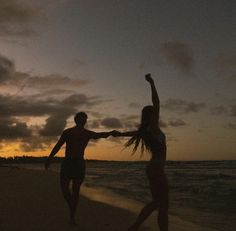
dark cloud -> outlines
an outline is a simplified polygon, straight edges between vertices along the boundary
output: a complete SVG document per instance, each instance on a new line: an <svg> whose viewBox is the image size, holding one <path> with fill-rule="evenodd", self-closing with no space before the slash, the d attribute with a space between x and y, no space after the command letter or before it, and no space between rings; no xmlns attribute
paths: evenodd
<svg viewBox="0 0 236 231"><path fill-rule="evenodd" d="M36 33L33 29L31 23L35 21L39 14L39 9L36 9L28 5L22 1L16 0L1 0L0 3L0 36L4 36L10 37L14 36L27 37L33 35L37 34Z"/></svg>
<svg viewBox="0 0 236 231"><path fill-rule="evenodd" d="M186 124L183 120L179 119L173 119L169 121L169 125L173 127L187 126L186 125Z"/></svg>
<svg viewBox="0 0 236 231"><path fill-rule="evenodd" d="M167 99L162 106L165 109L170 111L186 113L195 112L195 113L198 112L205 107L205 103L197 103L190 101L186 101L179 99Z"/></svg>
<svg viewBox="0 0 236 231"><path fill-rule="evenodd" d="M122 124L125 129L130 130L135 130L137 129L139 125L140 117L139 115L129 115L123 114L119 117L122 119L120 119Z"/></svg>
<svg viewBox="0 0 236 231"><path fill-rule="evenodd" d="M4 116L39 116L48 115L56 113L60 114L61 113L69 112L71 114L75 112L75 109L69 105L63 104L59 101L51 99L47 100L39 100L29 97L24 97L16 96L18 97L12 96L6 96L0 95L0 102L1 114Z"/></svg>
<svg viewBox="0 0 236 231"><path fill-rule="evenodd" d="M0 140L6 140L17 139L25 137L30 137L32 132L30 128L28 128L27 124L19 121L15 119L9 118L1 118L0 121Z"/></svg>
<svg viewBox="0 0 236 231"><path fill-rule="evenodd" d="M13 61L4 56L0 54L0 84L5 81L10 79L11 76L14 71L15 68L14 65Z"/></svg>
<svg viewBox="0 0 236 231"><path fill-rule="evenodd" d="M173 65L175 68L183 73L187 73L191 72L194 64L193 53L189 46L184 43L180 42L165 42L167 43L163 43L160 48L160 52L164 55L169 64Z"/></svg>
<svg viewBox="0 0 236 231"><path fill-rule="evenodd" d="M40 151L48 150L49 147L51 143L55 143L56 141L56 139L54 139L51 137L37 136L33 136L28 138L23 138L21 141L20 146L20 150L25 152L29 152Z"/></svg>
<svg viewBox="0 0 236 231"><path fill-rule="evenodd" d="M90 101L91 97L90 100L86 95L82 94L75 94L71 95L62 101L62 103L68 105L73 106L77 106L87 104L85 105L90 105L94 104Z"/></svg>
<svg viewBox="0 0 236 231"><path fill-rule="evenodd" d="M61 93L65 93L65 91L72 91L73 89L77 90L79 86L84 85L88 83L88 81L79 79L74 79L58 74L52 74L44 76L34 76L28 73L22 72L18 72L15 68L15 63L10 59L0 54L0 85L5 85L13 87L18 88L18 93L26 89L37 90L41 92L45 92L50 91L51 95L54 91L55 94ZM59 88L64 88L62 89Z"/></svg>
<svg viewBox="0 0 236 231"><path fill-rule="evenodd" d="M227 113L227 109L223 106L215 106L217 107L212 107L210 110L211 114L215 115L219 115L226 114Z"/></svg>
<svg viewBox="0 0 236 231"><path fill-rule="evenodd" d="M35 140L30 140L30 142L27 140L26 142L22 142L20 145L20 150L26 152L27 152L40 151L38 150L42 151L47 150L45 149L49 147L47 146L46 146L41 142L37 139L33 139Z"/></svg>
<svg viewBox="0 0 236 231"><path fill-rule="evenodd" d="M236 130L236 123L228 123L228 127L234 130Z"/></svg>
<svg viewBox="0 0 236 231"><path fill-rule="evenodd" d="M123 126L121 126L127 130L135 130L139 128L140 123L139 119L140 120L139 116L135 115L121 115L121 117L120 121ZM162 128L166 128L170 126L175 127L185 126L188 124L181 119L175 119L163 120L163 118L162 117L159 121L159 126Z"/></svg>
<svg viewBox="0 0 236 231"><path fill-rule="evenodd" d="M64 89L57 88L53 89L49 89L45 91L44 92L45 95L66 95L74 93L74 91L72 90Z"/></svg>
<svg viewBox="0 0 236 231"><path fill-rule="evenodd" d="M232 105L231 107L231 111L230 115L235 117L236 115L236 105Z"/></svg>
<svg viewBox="0 0 236 231"><path fill-rule="evenodd" d="M69 116L68 114L62 115L63 114L60 114L56 115L52 115L46 119L46 123L43 128L39 131L39 134L43 136L57 136L61 135L66 125L66 121Z"/></svg>
<svg viewBox="0 0 236 231"><path fill-rule="evenodd" d="M73 79L59 74L55 74L44 76L31 76L29 73L12 72L8 79L5 79L5 84L12 85L19 88L20 92L26 89L32 89L37 90L43 92L51 91L50 93L58 94L59 93L65 93L66 91L70 91L70 92L74 89L78 89L78 87L87 84L87 81L78 79ZM62 88L64 89L59 89Z"/></svg>
<svg viewBox="0 0 236 231"><path fill-rule="evenodd" d="M11 138L22 138L30 135L30 131L25 123L17 122L19 121L14 122L13 118L17 117L28 116L32 117L39 116L43 116L48 115L45 125L39 129L39 134L43 136L57 136L61 134L66 125L66 121L70 116L76 114L78 106L88 106L92 105L92 101L84 95L73 95L66 98L62 100L57 100L52 98L45 100L39 100L29 97L22 97L6 96L0 95L0 100L1 116L8 119L5 121L1 120L0 123L1 132L0 136L7 139L7 137ZM92 100L95 99L91 96Z"/></svg>
<svg viewBox="0 0 236 231"><path fill-rule="evenodd" d="M52 136L61 132L65 126L65 122L68 117L76 113L78 106L89 106L93 105L93 97L90 98L83 94L77 95L72 95L62 100L56 100L52 98L45 100L39 100L30 98L9 96L4 96L0 95L0 106L3 110L3 115L8 117L15 116L39 116L50 115L46 121L45 127L41 130L40 135L48 135Z"/></svg>
<svg viewBox="0 0 236 231"><path fill-rule="evenodd" d="M0 85L7 87L14 87L18 90L17 94L10 94L10 92L0 94L0 107L1 111L0 130L0 140L17 140L21 142L20 147L25 151L30 151L34 149L42 149L46 147L45 139L55 139L55 137L61 134L66 125L67 119L78 111L78 107L83 108L87 108L99 103L103 100L98 96L89 97L84 94L75 94L73 89L79 90L77 87L88 82L78 79L72 79L68 77L57 74L42 76L34 76L30 74L16 71L14 62L10 59L0 54ZM23 117L43 117L47 116L45 124L33 129L27 126ZM26 89L26 88L30 90L22 96L22 91ZM35 137L38 137L38 144L35 140Z"/></svg>
<svg viewBox="0 0 236 231"><path fill-rule="evenodd" d="M213 64L213 68L217 71L219 75L228 79L235 80L236 80L236 55L219 55L216 59Z"/></svg>
<svg viewBox="0 0 236 231"><path fill-rule="evenodd" d="M120 116L120 119L115 118L111 117L106 117L105 119L101 119L100 113L98 118L97 116L98 119L93 120L90 122L89 123L89 128L96 129L102 127L100 126L104 126L106 128L113 129L124 128L127 130L135 130L137 129L139 124L138 125L137 120L139 117L135 115L124 115L124 114Z"/></svg>
<svg viewBox="0 0 236 231"><path fill-rule="evenodd" d="M101 125L102 125L107 128L114 128L114 129L118 128L122 128L122 125L120 120L116 118L111 117L107 117L109 118L106 118L101 121Z"/></svg>

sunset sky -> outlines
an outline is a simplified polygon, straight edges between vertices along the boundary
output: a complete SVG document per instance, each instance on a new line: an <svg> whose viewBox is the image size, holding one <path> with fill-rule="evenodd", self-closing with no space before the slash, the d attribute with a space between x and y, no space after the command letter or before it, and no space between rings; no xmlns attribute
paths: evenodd
<svg viewBox="0 0 236 231"><path fill-rule="evenodd" d="M73 126L73 115L79 111L85 111L88 115L88 129L96 131L123 130L134 130L138 126L142 107L151 103L150 87L143 77L147 73L151 73L155 81L161 102L161 126L167 137L167 160L199 160L236 159L236 15L236 0L40 0L0 0L0 156L32 155L37 156L48 155L51 149L64 129ZM85 157L89 159L130 160L140 160L139 153L132 157L130 149L122 150L126 139L112 138L90 143ZM58 154L63 156L63 150ZM143 158L148 159L148 153Z"/></svg>

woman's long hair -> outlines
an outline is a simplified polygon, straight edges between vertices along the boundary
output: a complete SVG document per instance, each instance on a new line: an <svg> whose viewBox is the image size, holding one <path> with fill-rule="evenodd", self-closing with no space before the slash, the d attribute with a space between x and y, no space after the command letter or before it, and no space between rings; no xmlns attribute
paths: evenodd
<svg viewBox="0 0 236 231"><path fill-rule="evenodd" d="M158 124L156 124L153 118L155 114L154 111L154 107L152 106L145 106L142 111L141 119L141 123L136 134L129 139L125 144L125 147L128 147L134 145L132 153L132 155L136 152L141 142L141 157L146 149L149 153L151 150L151 141L150 143L151 136L152 138L154 134L153 133L155 126L158 126Z"/></svg>

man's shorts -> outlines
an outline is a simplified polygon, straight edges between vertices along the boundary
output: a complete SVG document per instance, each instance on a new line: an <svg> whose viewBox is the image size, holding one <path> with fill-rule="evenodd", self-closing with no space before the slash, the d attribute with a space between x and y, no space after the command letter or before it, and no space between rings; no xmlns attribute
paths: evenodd
<svg viewBox="0 0 236 231"><path fill-rule="evenodd" d="M85 160L81 159L73 159L65 158L62 163L61 166L60 175L61 179L68 180L72 180L70 179L77 180L83 181L85 176Z"/></svg>

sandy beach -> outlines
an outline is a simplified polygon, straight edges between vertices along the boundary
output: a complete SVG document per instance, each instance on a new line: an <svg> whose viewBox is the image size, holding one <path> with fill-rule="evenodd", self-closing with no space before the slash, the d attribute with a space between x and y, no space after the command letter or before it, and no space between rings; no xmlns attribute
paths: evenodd
<svg viewBox="0 0 236 231"><path fill-rule="evenodd" d="M77 215L78 226L72 228L68 223L68 213L66 204L63 199L60 191L58 174L51 171L47 171L27 170L18 168L0 167L0 180L1 184L0 197L0 230L3 231L45 231L61 231L70 230L93 231L121 231L126 230L135 218L138 211L142 205L137 203L132 209L131 201L120 201L117 199L108 198L100 192L92 189L83 188ZM181 218L170 216L170 231L213 231L182 220ZM143 226L139 231L158 230L155 225L155 215L153 215Z"/></svg>

